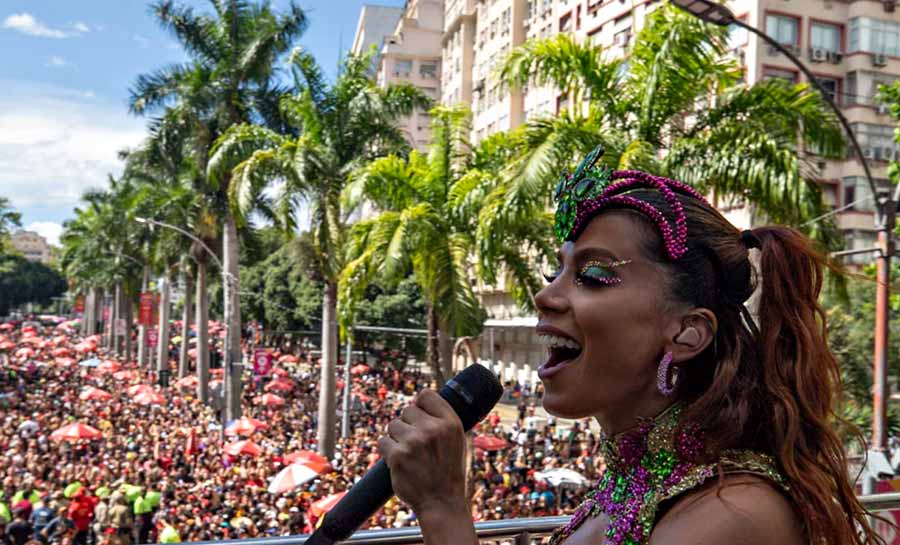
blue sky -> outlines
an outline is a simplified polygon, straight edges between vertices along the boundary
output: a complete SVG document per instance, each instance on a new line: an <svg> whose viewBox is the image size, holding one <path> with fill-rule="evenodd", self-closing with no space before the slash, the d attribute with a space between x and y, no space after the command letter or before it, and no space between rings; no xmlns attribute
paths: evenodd
<svg viewBox="0 0 900 545"><path fill-rule="evenodd" d="M6 0L0 4L0 196L7 196L23 215L23 226L41 232L55 243L64 220L71 218L79 197L86 188L106 185L107 174L119 175L122 167L115 154L118 150L136 145L143 137L146 120L127 114L128 90L138 75L186 59L176 41L153 22L146 0ZM332 78L336 70L341 45L345 51L351 45L362 4L402 6L404 0L296 0L307 12L311 25L298 44L312 51ZM208 10L205 0L184 0L201 11ZM287 0L273 0L275 7L286 5Z"/></svg>

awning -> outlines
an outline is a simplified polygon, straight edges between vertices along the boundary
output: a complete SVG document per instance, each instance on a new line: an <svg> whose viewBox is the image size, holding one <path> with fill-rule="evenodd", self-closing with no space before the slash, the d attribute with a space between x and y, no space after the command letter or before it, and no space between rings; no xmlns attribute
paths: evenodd
<svg viewBox="0 0 900 545"><path fill-rule="evenodd" d="M536 327L538 320L536 316L529 316L525 317L518 317L507 319L489 319L484 322L484 327L494 327L498 328L511 327L527 327L532 328Z"/></svg>

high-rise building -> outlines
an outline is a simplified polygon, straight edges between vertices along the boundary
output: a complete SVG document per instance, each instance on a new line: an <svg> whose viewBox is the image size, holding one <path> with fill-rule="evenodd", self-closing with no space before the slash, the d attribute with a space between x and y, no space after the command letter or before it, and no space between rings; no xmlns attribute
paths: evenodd
<svg viewBox="0 0 900 545"><path fill-rule="evenodd" d="M497 82L496 69L511 50L530 39L570 32L579 39L604 47L608 56L626 58L637 34L644 25L647 14L661 6L660 0L443 0L443 26L438 38L441 58L440 97L443 104L469 103L472 109L472 140L476 142L493 133L514 128L535 116L558 113L567 107L566 97L556 89L531 85L516 91ZM886 169L889 161L900 160L900 147L893 141L894 126L885 106L876 101L877 86L900 80L900 11L895 10L896 0L729 0L728 5L741 20L766 32L801 57L848 118L878 184L889 184ZM826 202L834 207L838 224L845 234L848 249L874 246L873 200L859 160L850 152L846 159L814 161ZM484 286L480 294L491 318L489 330L493 338L493 349L482 339L482 358L491 354L514 369L534 369L544 356L529 329L534 320L522 316L502 285ZM757 37L734 26L730 36L731 52L743 68L745 83L750 84L769 78L784 78L797 83L806 79L786 58ZM719 202L726 216L740 228L756 222L752 209L739 202L727 206ZM859 255L858 260L868 260L868 255Z"/></svg>
<svg viewBox="0 0 900 545"><path fill-rule="evenodd" d="M441 49L440 45L443 17L443 4L441 0L407 0L403 13L391 34L385 38L382 48L377 78L380 86L385 87L397 82L406 82L412 84L436 102L441 100ZM404 130L412 146L422 152L430 142L430 117L427 111L416 111L407 118L404 124Z"/></svg>
<svg viewBox="0 0 900 545"><path fill-rule="evenodd" d="M15 249L22 253L25 258L30 261L40 262L44 264L49 264L51 259L51 248L46 239L35 231L20 230L12 234L10 238L10 242Z"/></svg>
<svg viewBox="0 0 900 545"><path fill-rule="evenodd" d="M403 14L404 9L399 7L372 5L364 5L361 9L351 50L352 54L360 54L367 51L374 45L379 52L373 60L373 72L377 70L380 63L380 51L385 37L391 35L396 27L397 23Z"/></svg>

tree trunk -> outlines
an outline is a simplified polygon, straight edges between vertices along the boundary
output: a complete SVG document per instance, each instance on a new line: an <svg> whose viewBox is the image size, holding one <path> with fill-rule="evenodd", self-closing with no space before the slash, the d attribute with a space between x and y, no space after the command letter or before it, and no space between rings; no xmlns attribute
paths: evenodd
<svg viewBox="0 0 900 545"><path fill-rule="evenodd" d="M196 305L197 342L195 346L197 351L196 364L196 369L198 381L198 398L204 403L209 403L209 350L208 327L208 312L207 271L206 255L197 264Z"/></svg>
<svg viewBox="0 0 900 545"><path fill-rule="evenodd" d="M158 376L159 385L166 385L169 371L168 353L169 335L169 312L170 290L170 273L167 271L162 281L162 290L159 317L158 347L156 369Z"/></svg>
<svg viewBox="0 0 900 545"><path fill-rule="evenodd" d="M184 293L183 308L181 338L179 360L179 379L186 377L189 372L190 359L188 354L189 346L189 337L192 312L193 292L192 294L193 286L192 277L188 265L183 270L184 286Z"/></svg>
<svg viewBox="0 0 900 545"><path fill-rule="evenodd" d="M446 326L442 326L438 332L438 342L440 354L440 360L442 373L445 378L449 378L455 375L453 362L454 356L453 338L445 332L450 328Z"/></svg>
<svg viewBox="0 0 900 545"><path fill-rule="evenodd" d="M143 324L139 324L138 333L138 345L137 349L138 353L138 364L139 368L143 369L148 366L148 350L146 345L147 325L142 323ZM149 284L150 269L148 264L145 262L143 269L143 276L141 288L141 295L147 292Z"/></svg>
<svg viewBox="0 0 900 545"><path fill-rule="evenodd" d="M241 350L241 325L238 295L239 288L238 251L238 240L237 229L234 217L229 210L226 214L223 236L223 262L225 287L224 292L226 334L225 345L225 359L226 419L230 421L240 418L242 413L241 409L243 362Z"/></svg>
<svg viewBox="0 0 900 545"><path fill-rule="evenodd" d="M445 381L445 377L441 368L439 357L439 342L438 338L439 334L436 313L432 306L428 305L426 311L427 332L426 347L426 361L432 374L433 379L437 381L438 387L442 386Z"/></svg>
<svg viewBox="0 0 900 545"><path fill-rule="evenodd" d="M112 310L111 305L112 294L110 288L104 288L102 298L101 315L102 325L101 329L103 337L103 346L108 350L112 348L112 335L113 331L111 325Z"/></svg>
<svg viewBox="0 0 900 545"><path fill-rule="evenodd" d="M93 304L94 308L91 335L101 335L104 333L103 328L103 308L104 290L101 288L94 288L94 299Z"/></svg>
<svg viewBox="0 0 900 545"><path fill-rule="evenodd" d="M335 281L326 281L324 287L321 349L322 353L322 361L320 371L317 446L318 452L330 460L334 455L336 437L336 396L337 340L338 333L336 304L337 300L337 286Z"/></svg>
<svg viewBox="0 0 900 545"><path fill-rule="evenodd" d="M93 288L89 288L85 295L84 304L84 310L82 318L82 322L80 330L83 337L91 335L92 328L91 326L93 318L92 316L93 298Z"/></svg>
<svg viewBox="0 0 900 545"><path fill-rule="evenodd" d="M123 298L125 322L125 327L123 333L125 358L127 362L133 361L133 344L131 339L131 335L133 320L133 304L132 297L128 297L126 293Z"/></svg>
<svg viewBox="0 0 900 545"><path fill-rule="evenodd" d="M119 331L119 322L122 315L122 281L118 280L115 284L114 289L114 294L111 324L111 332L113 351L116 356L121 356L121 331Z"/></svg>

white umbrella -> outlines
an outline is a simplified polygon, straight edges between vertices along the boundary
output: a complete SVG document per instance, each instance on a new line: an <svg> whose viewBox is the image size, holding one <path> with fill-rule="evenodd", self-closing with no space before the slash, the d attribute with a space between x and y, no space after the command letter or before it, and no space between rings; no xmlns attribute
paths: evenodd
<svg viewBox="0 0 900 545"><path fill-rule="evenodd" d="M268 493L277 494L289 491L317 477L326 469L317 467L313 464L296 463L289 465L279 472L270 482L268 489Z"/></svg>
<svg viewBox="0 0 900 545"><path fill-rule="evenodd" d="M584 485L588 485L588 479L574 470L561 468L535 473L535 478L539 480L543 480L554 486L559 486L563 484Z"/></svg>

